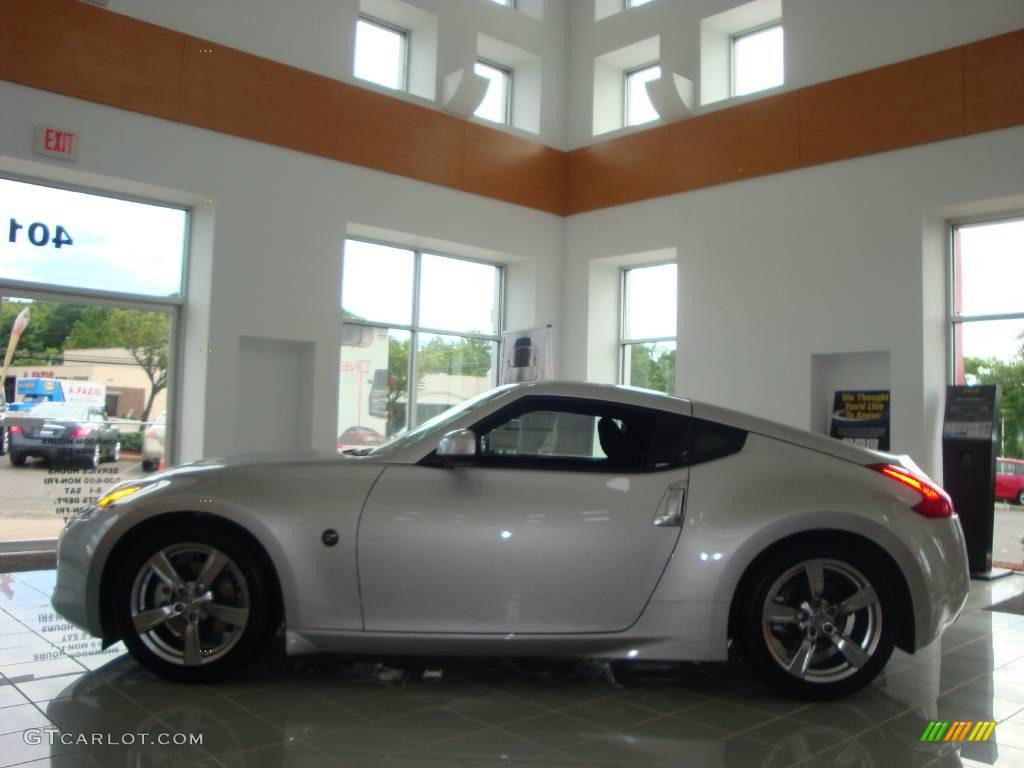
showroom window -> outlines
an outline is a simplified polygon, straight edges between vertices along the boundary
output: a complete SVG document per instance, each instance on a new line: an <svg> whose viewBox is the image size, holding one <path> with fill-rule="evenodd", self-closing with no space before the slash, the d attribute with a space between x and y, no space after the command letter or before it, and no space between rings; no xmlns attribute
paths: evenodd
<svg viewBox="0 0 1024 768"><path fill-rule="evenodd" d="M784 39L782 24L774 24L733 36L731 43L731 92L733 96L740 96L782 85L784 81Z"/></svg>
<svg viewBox="0 0 1024 768"><path fill-rule="evenodd" d="M620 368L620 382L627 385L651 389L671 394L675 392L677 308L677 266L673 263L630 268L623 271L622 286L622 316Z"/></svg>
<svg viewBox="0 0 1024 768"><path fill-rule="evenodd" d="M182 295L189 212L178 208L0 177L0 208L5 235L0 238L0 349L11 355L0 377L0 543L17 542L43 550L56 538L68 517L89 504L116 481L138 479L174 458L167 423L173 423L174 341Z"/></svg>
<svg viewBox="0 0 1024 768"><path fill-rule="evenodd" d="M357 78L369 81L385 87L397 90L406 90L408 78L408 47L409 35L407 31L374 18L363 16L357 21L355 51L354 74Z"/></svg>
<svg viewBox="0 0 1024 768"><path fill-rule="evenodd" d="M624 125L629 126L639 125L658 119L659 115L650 100L646 86L646 82L658 79L661 75L660 65L654 64L631 70L624 73L625 82L624 93Z"/></svg>
<svg viewBox="0 0 1024 768"><path fill-rule="evenodd" d="M497 385L498 346L501 330L502 267L491 264L365 240L346 239L342 283L343 334L339 385L338 450L373 446Z"/></svg>
<svg viewBox="0 0 1024 768"><path fill-rule="evenodd" d="M475 116L500 124L511 124L512 83L512 71L497 64L483 60L478 60L474 66L474 73L489 80L489 84L484 97L474 113Z"/></svg>

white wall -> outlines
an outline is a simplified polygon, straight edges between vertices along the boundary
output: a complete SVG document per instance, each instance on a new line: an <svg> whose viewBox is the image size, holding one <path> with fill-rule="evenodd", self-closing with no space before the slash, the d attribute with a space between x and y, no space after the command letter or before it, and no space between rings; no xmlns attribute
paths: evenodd
<svg viewBox="0 0 1024 768"><path fill-rule="evenodd" d="M378 87L353 77L355 26L360 7L360 0L110 0L110 10L337 79L406 99L425 106L440 108L436 102ZM540 141L554 147L564 146L567 3L563 0L535 0L520 4L524 9L516 11L487 0L401 0L437 17L437 52L436 75L439 81L447 74L465 67L476 58L479 33L539 56L540 80L530 86L540 88L539 132L502 128Z"/></svg>
<svg viewBox="0 0 1024 768"><path fill-rule="evenodd" d="M938 473L938 437L946 375L944 220L955 214L1019 210L1024 200L1024 126L1012 129L805 169L575 216L567 219L565 295L561 326L561 372L567 376L612 380L614 345L587 344L592 324L618 310L616 290L592 291L594 261L676 248L680 283L677 387L680 394L753 413L804 428L811 426L812 355L869 351L889 352L892 399L893 451L912 453L926 469Z"/></svg>
<svg viewBox="0 0 1024 768"><path fill-rule="evenodd" d="M1024 2L1017 0L789 0L782 0L782 18L785 34L785 85L771 93L800 87L895 62L1024 27ZM741 0L659 0L596 20L594 0L570 0L567 146L573 148L638 130L634 128L593 137L595 58L658 35L661 58L697 84L701 83L701 20L744 4ZM727 98L702 109L719 109L735 102Z"/></svg>
<svg viewBox="0 0 1024 768"><path fill-rule="evenodd" d="M238 413L259 413L267 404L254 402L239 410L236 400L250 397L240 374L239 348L242 335L313 343L314 349L313 380L296 380L296 396L313 402L313 448L334 449L340 340L340 257L343 240L354 227L415 234L422 241L448 244L448 250L510 264L508 287L508 324L517 328L557 321L563 219L514 205L16 85L0 81L0 172L47 178L188 204L195 209L185 326L181 416L182 460L234 452ZM72 165L32 155L33 126L44 122L80 132L78 161Z"/></svg>

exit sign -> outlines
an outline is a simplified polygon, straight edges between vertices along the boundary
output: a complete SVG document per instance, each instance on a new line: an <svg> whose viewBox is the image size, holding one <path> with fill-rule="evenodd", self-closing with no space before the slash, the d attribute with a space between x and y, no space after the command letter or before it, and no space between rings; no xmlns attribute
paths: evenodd
<svg viewBox="0 0 1024 768"><path fill-rule="evenodd" d="M77 158L78 134L74 132L47 126L35 126L34 143L35 154L72 161Z"/></svg>

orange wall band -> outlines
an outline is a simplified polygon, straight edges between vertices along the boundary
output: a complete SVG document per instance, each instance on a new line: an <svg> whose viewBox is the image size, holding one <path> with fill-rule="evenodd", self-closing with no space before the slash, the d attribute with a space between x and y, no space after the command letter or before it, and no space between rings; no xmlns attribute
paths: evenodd
<svg viewBox="0 0 1024 768"><path fill-rule="evenodd" d="M1024 124L1024 29L1011 33L796 90L765 97L567 152L440 112L72 0L7 0L0 36L0 79L428 182L556 214L568 215L788 170Z"/></svg>

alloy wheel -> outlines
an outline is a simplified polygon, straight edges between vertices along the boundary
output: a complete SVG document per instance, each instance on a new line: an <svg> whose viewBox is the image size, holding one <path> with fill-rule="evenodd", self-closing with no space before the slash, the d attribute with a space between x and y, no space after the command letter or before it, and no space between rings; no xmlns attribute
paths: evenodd
<svg viewBox="0 0 1024 768"><path fill-rule="evenodd" d="M880 600L869 580L858 570L847 563L830 559L811 559L793 566L780 575L768 590L762 609L761 617L763 638L772 659L790 675L811 683L833 683L850 677L869 662L879 645L882 635L882 613Z"/></svg>
<svg viewBox="0 0 1024 768"><path fill-rule="evenodd" d="M248 585L240 567L224 553L206 544L186 543L166 547L155 553L140 569L133 583L130 599L132 625L141 642L157 657L174 665L192 667L211 663L227 655L241 639L249 621L250 601Z"/></svg>

